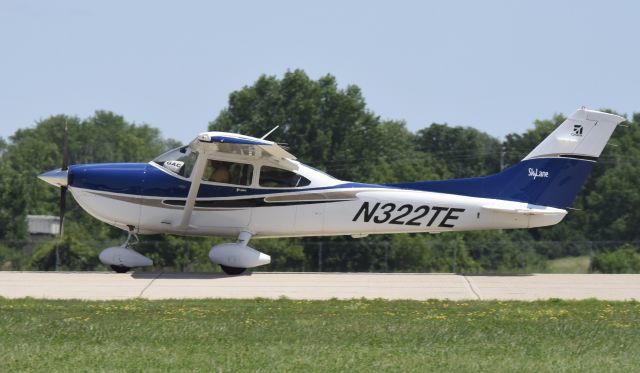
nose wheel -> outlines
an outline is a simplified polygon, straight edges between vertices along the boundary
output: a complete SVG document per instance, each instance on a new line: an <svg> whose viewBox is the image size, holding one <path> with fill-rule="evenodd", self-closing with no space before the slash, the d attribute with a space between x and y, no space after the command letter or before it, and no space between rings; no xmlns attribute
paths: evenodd
<svg viewBox="0 0 640 373"><path fill-rule="evenodd" d="M130 242L132 238L135 238L137 243L138 239L133 230L134 227L130 227L129 234L126 241L120 246L109 247L100 252L99 258L102 263L110 268L117 273L125 273L136 267L147 267L153 265L153 261L150 259L135 251L130 247L134 244Z"/></svg>
<svg viewBox="0 0 640 373"><path fill-rule="evenodd" d="M134 232L133 226L129 226L128 236L126 240L122 246L126 248L130 249L130 243L132 236L137 241L132 244L135 244L139 242L139 238L138 237ZM130 267L122 265L112 265L110 266L113 271L117 273L126 273L133 268L131 267Z"/></svg>

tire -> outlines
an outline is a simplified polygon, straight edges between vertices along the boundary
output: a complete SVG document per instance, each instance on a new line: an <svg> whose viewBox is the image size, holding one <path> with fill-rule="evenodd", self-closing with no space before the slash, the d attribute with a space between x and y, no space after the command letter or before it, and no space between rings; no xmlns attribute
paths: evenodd
<svg viewBox="0 0 640 373"><path fill-rule="evenodd" d="M220 266L224 273L225 273L228 275L239 275L245 272L246 270L246 268L231 267L222 265L220 265Z"/></svg>
<svg viewBox="0 0 640 373"><path fill-rule="evenodd" d="M111 265L112 270L116 272L117 273L124 273L128 272L131 268L130 267L114 265Z"/></svg>

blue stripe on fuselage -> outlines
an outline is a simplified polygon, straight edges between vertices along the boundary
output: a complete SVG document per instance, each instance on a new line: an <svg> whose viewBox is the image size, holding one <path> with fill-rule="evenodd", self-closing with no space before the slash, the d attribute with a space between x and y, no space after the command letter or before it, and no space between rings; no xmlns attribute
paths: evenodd
<svg viewBox="0 0 640 373"><path fill-rule="evenodd" d="M453 194L476 197L506 200L560 208L570 207L595 162L581 159L567 158L537 158L522 161L515 165L499 173L484 177L434 181L428 181L391 184L387 186L416 190Z"/></svg>

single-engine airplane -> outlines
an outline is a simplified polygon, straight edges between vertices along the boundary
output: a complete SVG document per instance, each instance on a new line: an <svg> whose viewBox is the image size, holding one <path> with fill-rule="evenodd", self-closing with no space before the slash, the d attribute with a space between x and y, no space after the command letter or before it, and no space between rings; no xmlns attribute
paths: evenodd
<svg viewBox="0 0 640 373"><path fill-rule="evenodd" d="M573 113L519 163L496 174L482 177L435 181L421 181L378 185L343 181L301 163L291 154L274 142L261 138L222 132L203 132L187 145L166 152L149 163L78 164L67 167L67 154L62 169L45 172L39 178L61 188L61 207L67 187L80 206L97 219L127 231L130 235L122 246L107 248L100 253L100 260L117 272L125 272L134 267L153 265L151 260L133 250L129 242L132 235L165 233L185 235L238 237L236 242L215 245L208 256L228 274L240 274L247 269L270 263L270 257L248 246L250 238L337 235L365 236L370 234L461 231L491 229L532 228L557 224L564 218L580 188L616 127L624 118L611 114L582 108Z"/></svg>

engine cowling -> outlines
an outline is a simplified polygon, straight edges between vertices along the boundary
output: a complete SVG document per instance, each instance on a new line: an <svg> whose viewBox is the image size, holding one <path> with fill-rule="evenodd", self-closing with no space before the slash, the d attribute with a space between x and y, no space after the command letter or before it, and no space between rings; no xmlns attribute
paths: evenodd
<svg viewBox="0 0 640 373"><path fill-rule="evenodd" d="M154 261L133 250L120 246L106 248L99 254L99 258L102 263L106 265L122 266L131 268L136 267L152 266Z"/></svg>
<svg viewBox="0 0 640 373"><path fill-rule="evenodd" d="M214 263L229 267L244 268L251 268L267 264L269 264L271 260L270 256L245 245L238 243L224 243L215 246L210 250L209 255L210 260Z"/></svg>

